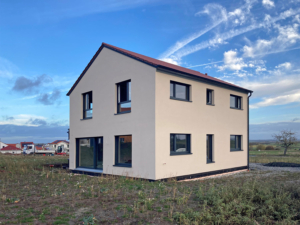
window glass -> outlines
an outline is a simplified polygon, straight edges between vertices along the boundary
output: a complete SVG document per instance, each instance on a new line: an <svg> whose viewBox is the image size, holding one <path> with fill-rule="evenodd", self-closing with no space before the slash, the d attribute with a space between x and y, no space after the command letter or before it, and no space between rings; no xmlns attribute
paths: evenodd
<svg viewBox="0 0 300 225"><path fill-rule="evenodd" d="M96 152L97 156L96 156L97 158L97 162L96 160L97 166L96 164L97 169L103 169L103 138L96 138L97 151Z"/></svg>
<svg viewBox="0 0 300 225"><path fill-rule="evenodd" d="M84 110L83 114L83 118L92 118L93 110L93 105L92 92L88 92L90 93L83 94L83 102L84 100L83 105L84 107L83 112Z"/></svg>
<svg viewBox="0 0 300 225"><path fill-rule="evenodd" d="M231 149L235 149L236 147L236 140L235 135L231 135L230 138L230 147Z"/></svg>
<svg viewBox="0 0 300 225"><path fill-rule="evenodd" d="M170 97L175 97L174 94L174 83L170 83Z"/></svg>
<svg viewBox="0 0 300 225"><path fill-rule="evenodd" d="M116 164L124 164L131 165L132 163L132 136L130 135L126 135L128 136L120 136L116 138L118 138L117 155L117 160Z"/></svg>
<svg viewBox="0 0 300 225"><path fill-rule="evenodd" d="M171 153L185 153L190 152L189 145L190 147L190 135L184 134L171 134L170 137L170 149Z"/></svg>
<svg viewBox="0 0 300 225"><path fill-rule="evenodd" d="M79 142L79 166L81 167L94 168L94 148L92 144L92 139L80 139Z"/></svg>
<svg viewBox="0 0 300 225"><path fill-rule="evenodd" d="M241 148L241 135L231 135L230 138L230 148L233 150L240 150Z"/></svg>
<svg viewBox="0 0 300 225"><path fill-rule="evenodd" d="M185 85L175 84L175 89L176 93L175 94L176 98L185 99L187 99L187 94L186 96L187 92L187 89L186 91L187 87Z"/></svg>
<svg viewBox="0 0 300 225"><path fill-rule="evenodd" d="M212 90L207 90L207 104L212 104Z"/></svg>
<svg viewBox="0 0 300 225"><path fill-rule="evenodd" d="M236 107L235 103L236 99L235 96L230 96L230 107L235 108Z"/></svg>
<svg viewBox="0 0 300 225"><path fill-rule="evenodd" d="M129 111L130 113L131 109L131 81L128 81L124 82L117 84L118 90L118 97L117 108L117 112L120 113Z"/></svg>
<svg viewBox="0 0 300 225"><path fill-rule="evenodd" d="M176 143L175 152L186 152L187 150L187 140L186 135L176 135Z"/></svg>
<svg viewBox="0 0 300 225"><path fill-rule="evenodd" d="M213 161L212 156L212 135L207 135L207 162L211 162Z"/></svg>

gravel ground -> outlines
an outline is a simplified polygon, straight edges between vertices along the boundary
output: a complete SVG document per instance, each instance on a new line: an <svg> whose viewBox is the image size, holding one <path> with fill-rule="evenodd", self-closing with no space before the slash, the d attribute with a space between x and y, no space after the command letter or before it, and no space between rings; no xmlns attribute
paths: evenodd
<svg viewBox="0 0 300 225"><path fill-rule="evenodd" d="M291 172L300 172L300 167L273 167L263 166L263 164L259 163L250 163L250 171L263 171L278 172L282 172L286 171Z"/></svg>

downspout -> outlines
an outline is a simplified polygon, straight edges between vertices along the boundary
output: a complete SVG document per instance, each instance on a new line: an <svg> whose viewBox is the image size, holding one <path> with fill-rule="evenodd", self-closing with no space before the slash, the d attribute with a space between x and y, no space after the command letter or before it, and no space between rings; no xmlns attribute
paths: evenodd
<svg viewBox="0 0 300 225"><path fill-rule="evenodd" d="M248 134L248 138L247 143L248 141L247 145L248 143L247 149L248 147L248 153L247 162L248 172L249 170L249 99L252 95L252 92L250 92L250 96L249 94L247 100L248 105L247 110L247 124Z"/></svg>

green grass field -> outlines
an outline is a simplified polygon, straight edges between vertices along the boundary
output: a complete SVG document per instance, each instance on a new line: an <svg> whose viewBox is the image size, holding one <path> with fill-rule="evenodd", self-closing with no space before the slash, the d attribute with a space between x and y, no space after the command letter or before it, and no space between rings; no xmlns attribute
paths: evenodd
<svg viewBox="0 0 300 225"><path fill-rule="evenodd" d="M60 156L47 157L43 156L22 156L0 155L0 224L300 224L300 196L299 173L292 173L286 172L279 175L256 171L242 173L238 176L233 176L186 182L179 182L171 179L166 182L150 182L132 178L109 176L92 177L85 175L74 175L63 169L44 167L43 164L68 162L66 157Z"/></svg>
<svg viewBox="0 0 300 225"><path fill-rule="evenodd" d="M250 153L250 162L255 163L260 163L279 162L300 163L300 143L298 143L290 148L287 152L286 156L283 155L285 149L281 147L276 144L277 143L262 143L266 146L273 146L274 148L278 148L281 150L259 150L261 151L255 150L250 150L249 155ZM253 147L251 148L256 150L257 146L256 144L255 144L249 145Z"/></svg>

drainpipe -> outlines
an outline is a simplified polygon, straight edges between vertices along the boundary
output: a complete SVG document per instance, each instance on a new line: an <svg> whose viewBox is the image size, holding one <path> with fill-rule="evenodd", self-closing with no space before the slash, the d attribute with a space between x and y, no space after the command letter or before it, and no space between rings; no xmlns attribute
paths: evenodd
<svg viewBox="0 0 300 225"><path fill-rule="evenodd" d="M248 147L248 153L247 162L248 172L249 170L249 99L252 95L252 92L248 92L251 94L249 95L248 96L247 101L248 105L247 110L247 122L248 136L248 141L247 145L248 143L247 149Z"/></svg>

